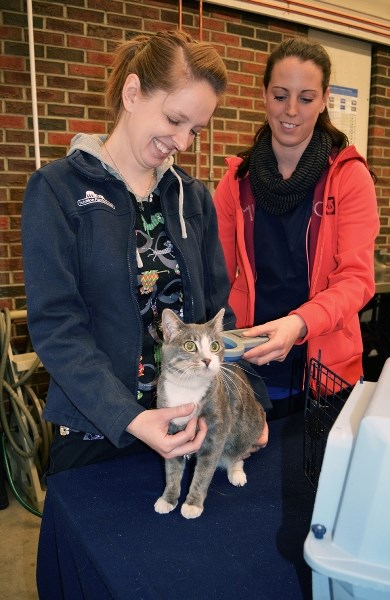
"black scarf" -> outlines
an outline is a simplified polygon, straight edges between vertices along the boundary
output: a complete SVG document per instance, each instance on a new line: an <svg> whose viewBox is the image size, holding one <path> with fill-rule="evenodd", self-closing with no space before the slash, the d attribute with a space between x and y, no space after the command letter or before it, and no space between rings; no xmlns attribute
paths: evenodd
<svg viewBox="0 0 390 600"><path fill-rule="evenodd" d="M310 142L301 157L294 172L289 179L284 180L278 169L277 161L272 148L271 139L272 133L268 128L261 137L251 153L249 165L249 174L252 193L257 203L270 214L277 215L283 215L291 210L305 199L309 191L318 181L327 165L332 148L332 140L329 134L325 131L315 128Z"/></svg>

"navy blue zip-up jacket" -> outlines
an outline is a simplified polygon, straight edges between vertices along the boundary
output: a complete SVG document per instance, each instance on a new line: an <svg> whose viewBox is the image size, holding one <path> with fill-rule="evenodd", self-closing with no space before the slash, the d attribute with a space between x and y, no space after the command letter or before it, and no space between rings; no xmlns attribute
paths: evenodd
<svg viewBox="0 0 390 600"><path fill-rule="evenodd" d="M98 159L88 153L77 150L71 155L48 164L33 174L28 183L24 199L22 223L23 256L29 330L33 346L50 376L50 383L43 415L47 421L86 432L102 434L118 447L126 446L135 439L124 429L143 409L137 402L138 369L142 348L142 324L137 299L137 273L135 225L135 213L130 195L125 185L106 170ZM227 303L230 287L218 235L214 205L206 186L175 166L175 170L182 180L184 195L184 215L188 239L183 239L179 219L179 182L171 171L166 171L159 184L161 203L167 235L173 243L182 278L185 322L203 322L213 317L221 307L226 307L225 322L227 330L235 327L235 318Z"/></svg>

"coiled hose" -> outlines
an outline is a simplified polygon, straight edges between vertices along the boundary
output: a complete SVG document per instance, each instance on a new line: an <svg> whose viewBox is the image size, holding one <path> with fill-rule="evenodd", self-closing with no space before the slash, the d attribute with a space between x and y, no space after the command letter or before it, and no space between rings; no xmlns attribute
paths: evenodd
<svg viewBox="0 0 390 600"><path fill-rule="evenodd" d="M52 426L42 419L42 413L44 402L38 398L32 387L27 383L31 377L40 365L40 361L37 356L30 368L17 379L9 359L9 349L11 341L11 313L6 307L0 310L0 346L1 350L0 367L0 421L2 429L2 452L7 480L12 491L18 501L28 510L38 516L43 516L40 512L25 502L13 481L7 449L7 445L11 446L13 451L25 460L32 459L40 477L48 459L52 436ZM8 399L8 411L4 404ZM24 445L20 445L23 438Z"/></svg>

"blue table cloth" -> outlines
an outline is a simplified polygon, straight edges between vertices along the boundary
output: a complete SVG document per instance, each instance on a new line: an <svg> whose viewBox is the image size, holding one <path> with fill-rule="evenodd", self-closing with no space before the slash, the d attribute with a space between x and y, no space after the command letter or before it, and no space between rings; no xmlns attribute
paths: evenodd
<svg viewBox="0 0 390 600"><path fill-rule="evenodd" d="M178 507L171 514L161 515L154 511L154 502L161 495L164 485L163 461L153 452L141 446L133 455L59 473L49 478L38 552L37 579L40 600L198 600L202 599L273 600L311 598L311 572L303 558L303 543L309 529L315 494L303 475L303 416L299 414L270 422L270 440L268 446L245 461L248 483L243 488L236 488L230 484L224 471L215 473L201 517L189 521L182 517L179 509L189 485L191 460L187 466L182 485L183 493Z"/></svg>

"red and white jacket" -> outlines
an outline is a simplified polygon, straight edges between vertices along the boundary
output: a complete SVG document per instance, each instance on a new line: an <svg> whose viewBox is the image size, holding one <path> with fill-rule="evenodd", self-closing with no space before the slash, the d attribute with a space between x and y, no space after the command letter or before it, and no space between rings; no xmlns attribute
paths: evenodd
<svg viewBox="0 0 390 600"><path fill-rule="evenodd" d="M314 193L313 210L309 226L317 224L315 252L311 251L307 241L307 252L309 280L309 300L290 314L300 314L307 326L307 336L296 343L308 342L308 359L321 357L321 362L339 376L352 384L356 383L362 374L362 340L358 313L375 293L374 262L374 243L379 230L379 221L375 188L365 160L356 150L354 146L348 146L330 161L326 179L321 186L321 199L318 192L320 183ZM219 233L224 253L231 285L229 303L236 315L238 328L254 326L255 285L253 271L250 264L244 237L244 219L240 201L240 186L235 174L241 159L237 157L227 159L228 170L218 185L214 197L218 218Z"/></svg>

